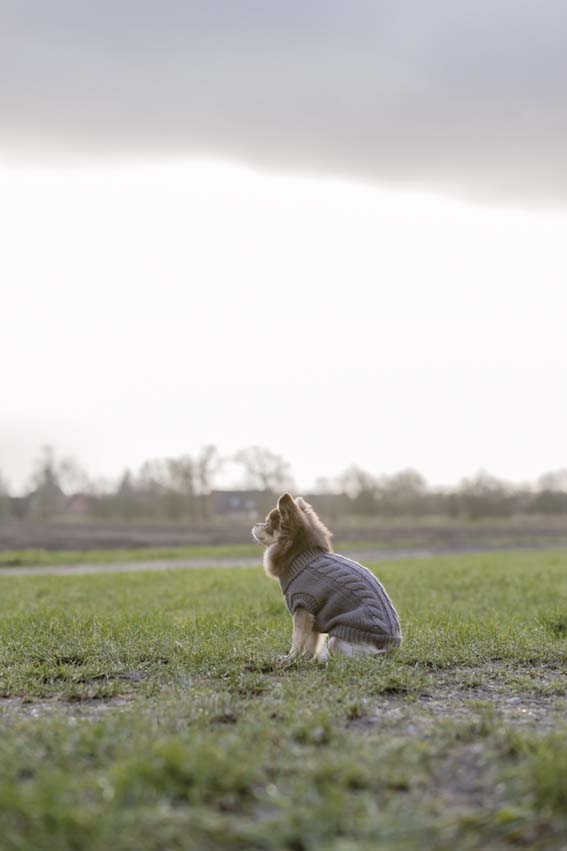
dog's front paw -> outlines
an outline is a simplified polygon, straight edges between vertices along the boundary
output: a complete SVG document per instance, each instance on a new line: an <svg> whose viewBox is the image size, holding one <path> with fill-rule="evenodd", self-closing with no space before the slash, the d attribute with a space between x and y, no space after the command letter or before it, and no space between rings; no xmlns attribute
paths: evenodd
<svg viewBox="0 0 567 851"><path fill-rule="evenodd" d="M289 653L287 654L280 655L276 657L275 662L276 666L283 667L292 663L296 659L296 654Z"/></svg>

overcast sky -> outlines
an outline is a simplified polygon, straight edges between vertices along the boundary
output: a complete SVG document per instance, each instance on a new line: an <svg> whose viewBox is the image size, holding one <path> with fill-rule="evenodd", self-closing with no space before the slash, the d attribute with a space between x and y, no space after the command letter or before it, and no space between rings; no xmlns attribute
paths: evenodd
<svg viewBox="0 0 567 851"><path fill-rule="evenodd" d="M42 443L81 458L92 473L112 475L147 458L193 451L212 441L225 453L256 442L288 456L300 486L310 486L317 475L337 473L352 460L376 472L416 465L435 483L454 481L482 466L508 478L527 479L565 464L566 402L567 230L567 5L559 0L340 2L176 2L55 0L45 3L0 0L0 286L2 293L0 471L19 489Z"/></svg>
<svg viewBox="0 0 567 851"><path fill-rule="evenodd" d="M556 202L567 195L567 49L567 4L562 0L493 0L488 4L462 0L289 0L280 3L267 0L160 0L48 0L0 0L0 129L6 154L62 154L187 155L191 153L235 157L269 168L338 174L482 196L504 196L513 200Z"/></svg>

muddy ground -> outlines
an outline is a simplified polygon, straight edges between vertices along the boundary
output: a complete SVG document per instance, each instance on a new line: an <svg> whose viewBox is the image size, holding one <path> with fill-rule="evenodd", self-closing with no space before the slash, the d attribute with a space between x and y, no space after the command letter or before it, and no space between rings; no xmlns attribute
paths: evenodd
<svg viewBox="0 0 567 851"><path fill-rule="evenodd" d="M535 729L542 733L567 722L567 671L547 666L515 666L515 673L523 678L521 685L509 681L511 671L509 666L494 664L476 668L458 668L431 674L423 688L415 695L388 693L362 698L355 711L345 721L346 726L354 730L375 729L396 736L426 735L441 719L465 722L469 719L483 717L489 722L499 721L508 726ZM131 671L129 676L120 677L134 684L133 692L105 699L69 700L55 696L48 698L14 697L0 698L0 719L5 723L30 718L61 717L70 720L97 720L109 712L125 710L137 702L135 684L147 678L144 672Z"/></svg>

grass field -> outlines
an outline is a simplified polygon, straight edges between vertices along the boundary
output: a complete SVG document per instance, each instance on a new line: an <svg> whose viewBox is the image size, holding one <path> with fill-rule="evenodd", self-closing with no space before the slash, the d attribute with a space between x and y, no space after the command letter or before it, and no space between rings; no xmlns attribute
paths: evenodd
<svg viewBox="0 0 567 851"><path fill-rule="evenodd" d="M83 564L114 564L176 559L181 560L210 560L211 564L218 560L240 558L246 558L260 563L262 556L262 548L255 543L236 545L194 545L186 546L67 550L49 550L41 548L33 548L0 551L0 567L50 567ZM335 543L335 550L340 551L406 550L420 547L419 540L408 536L387 541L375 539L365 540L339 541ZM516 542L512 540L505 540L505 545L513 547ZM533 546L539 546L539 539L531 542ZM563 540L556 545L562 546Z"/></svg>
<svg viewBox="0 0 567 851"><path fill-rule="evenodd" d="M305 661L284 670L273 664L274 657L287 649L291 624L277 586L253 568L85 576L0 578L0 849L191 851L370 851L374 849L566 849L567 840L567 553L544 552L452 557L382 564L376 568L401 612L406 642L397 656L384 661L332 659L326 668Z"/></svg>
<svg viewBox="0 0 567 851"><path fill-rule="evenodd" d="M261 548L255 543L247 545L219 545L197 546L123 548L107 549L65 550L28 549L0 551L0 567L55 566L86 564L129 563L143 561L178 559L207 559L213 563L216 559L233 558L247 558L261 560Z"/></svg>
<svg viewBox="0 0 567 851"><path fill-rule="evenodd" d="M25 549L0 551L0 567L14 567L43 566L48 567L83 564L114 564L176 559L181 560L208 560L213 563L217 560L240 558L248 558L259 563L262 557L262 548L256 543L237 545L218 545L158 547L70 550ZM336 548L341 551L372 550L384 548L397 549L409 548L416 545L412 539L402 539L387 543L380 541L360 541L338 542Z"/></svg>

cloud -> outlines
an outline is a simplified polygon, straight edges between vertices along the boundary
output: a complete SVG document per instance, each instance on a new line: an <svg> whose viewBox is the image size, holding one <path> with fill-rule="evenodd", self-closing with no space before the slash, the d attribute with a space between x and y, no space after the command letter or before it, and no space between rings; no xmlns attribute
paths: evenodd
<svg viewBox="0 0 567 851"><path fill-rule="evenodd" d="M564 203L567 199L567 101L564 94L567 77L567 7L562 0L494 0L489 4L450 0L288 0L281 2L266 0L160 0L51 0L47 3L0 0L0 151L5 157L138 156L211 155L241 160L268 169L324 173L515 203Z"/></svg>

